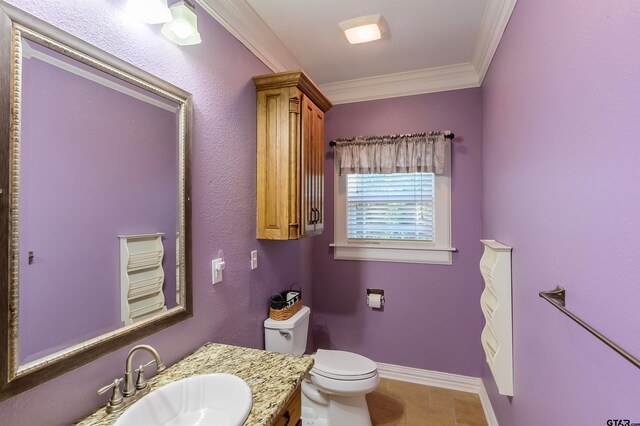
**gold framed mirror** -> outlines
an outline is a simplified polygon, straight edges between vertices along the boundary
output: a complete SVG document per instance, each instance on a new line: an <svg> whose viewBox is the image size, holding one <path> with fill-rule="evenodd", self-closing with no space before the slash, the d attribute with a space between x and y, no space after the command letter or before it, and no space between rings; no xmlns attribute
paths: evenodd
<svg viewBox="0 0 640 426"><path fill-rule="evenodd" d="M14 7L0 1L0 266L0 341L0 401L192 316L191 263L191 186L190 182L191 100L190 94Z"/></svg>

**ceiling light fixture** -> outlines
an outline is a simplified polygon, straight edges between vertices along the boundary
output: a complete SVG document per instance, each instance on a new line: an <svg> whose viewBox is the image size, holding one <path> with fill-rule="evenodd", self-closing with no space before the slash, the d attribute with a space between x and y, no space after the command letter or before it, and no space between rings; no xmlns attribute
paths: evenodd
<svg viewBox="0 0 640 426"><path fill-rule="evenodd" d="M165 23L161 31L164 36L175 43L181 45L189 45L198 44L202 41L197 28L197 17L195 13L195 6L187 1L180 1L170 7L171 15L173 19L169 22Z"/></svg>
<svg viewBox="0 0 640 426"><path fill-rule="evenodd" d="M130 13L146 23L153 24L165 23L171 20L172 16L169 8L167 5L167 0L128 0L126 8Z"/></svg>
<svg viewBox="0 0 640 426"><path fill-rule="evenodd" d="M378 40L385 36L386 30L382 16L379 14L375 14L352 19L345 21L339 23L339 26L344 33L347 39L350 44L358 44Z"/></svg>

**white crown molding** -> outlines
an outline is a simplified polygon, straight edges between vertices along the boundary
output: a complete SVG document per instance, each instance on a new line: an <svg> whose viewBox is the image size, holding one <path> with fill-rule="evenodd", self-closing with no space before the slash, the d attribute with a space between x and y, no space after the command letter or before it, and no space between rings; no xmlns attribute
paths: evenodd
<svg viewBox="0 0 640 426"><path fill-rule="evenodd" d="M246 0L196 0L198 4L254 54L259 59L274 72L290 71L302 68L297 60L280 40L256 13Z"/></svg>
<svg viewBox="0 0 640 426"><path fill-rule="evenodd" d="M454 65L371 77L359 79L324 84L319 87L333 104L340 104L413 95L476 87L479 86L477 73L474 66L469 63Z"/></svg>
<svg viewBox="0 0 640 426"><path fill-rule="evenodd" d="M337 82L326 83L320 87L333 104L349 103L477 87L481 85L515 6L518 0L489 0L483 18L470 61L466 63ZM275 73L303 68L287 48L252 8L246 0L197 0L198 4L205 10Z"/></svg>
<svg viewBox="0 0 640 426"><path fill-rule="evenodd" d="M389 379L454 390L458 391L475 393L479 396L487 422L489 426L498 426L497 420L481 378L453 374L389 364L381 363L377 363L379 373L380 377Z"/></svg>
<svg viewBox="0 0 640 426"><path fill-rule="evenodd" d="M489 0L485 12L472 54L471 61L474 65L479 78L478 79L479 83L482 84L491 62L517 2L517 0Z"/></svg>

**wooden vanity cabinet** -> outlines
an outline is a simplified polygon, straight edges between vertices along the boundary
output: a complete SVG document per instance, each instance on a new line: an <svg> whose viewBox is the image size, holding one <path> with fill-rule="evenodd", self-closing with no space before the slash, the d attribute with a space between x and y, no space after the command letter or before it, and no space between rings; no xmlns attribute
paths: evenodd
<svg viewBox="0 0 640 426"><path fill-rule="evenodd" d="M295 71L253 77L257 93L257 239L286 240L321 234L323 230L324 212L324 114L333 106L303 71Z"/></svg>
<svg viewBox="0 0 640 426"><path fill-rule="evenodd" d="M302 424L301 417L301 389L302 388L298 387L294 394L290 399L287 404L278 415L273 424L275 426L296 426Z"/></svg>

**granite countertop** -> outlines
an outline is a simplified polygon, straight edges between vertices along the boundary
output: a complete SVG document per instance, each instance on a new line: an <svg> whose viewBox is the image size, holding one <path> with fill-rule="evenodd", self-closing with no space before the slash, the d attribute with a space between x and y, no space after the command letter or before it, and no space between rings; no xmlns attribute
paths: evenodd
<svg viewBox="0 0 640 426"><path fill-rule="evenodd" d="M253 406L244 426L263 425L271 425L301 382L304 376L313 366L313 359L308 356L299 356L213 343L207 343L192 354L147 381L152 387L151 392L171 382L195 375L213 373L227 373L236 375L245 380L250 387L253 395ZM106 414L104 406L76 424L86 426L101 426L112 425L121 413Z"/></svg>

